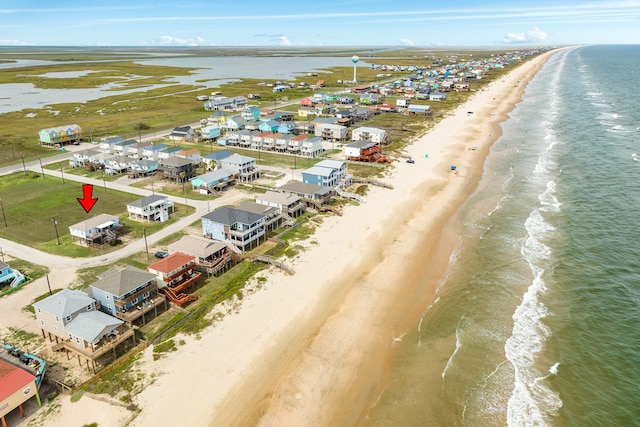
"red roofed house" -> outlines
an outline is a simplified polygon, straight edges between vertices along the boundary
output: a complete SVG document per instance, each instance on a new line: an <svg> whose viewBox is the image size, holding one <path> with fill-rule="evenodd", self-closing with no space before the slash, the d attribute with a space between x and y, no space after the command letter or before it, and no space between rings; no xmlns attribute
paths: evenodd
<svg viewBox="0 0 640 427"><path fill-rule="evenodd" d="M301 100L300 103L301 106L312 107L314 106L316 102L314 99L308 97Z"/></svg>
<svg viewBox="0 0 640 427"><path fill-rule="evenodd" d="M200 279L202 275L196 268L195 256L185 254L180 252L174 252L168 256L148 266L147 271L157 275L156 279L159 290L165 294L171 301L180 306L196 299L185 292L193 292L195 285Z"/></svg>
<svg viewBox="0 0 640 427"><path fill-rule="evenodd" d="M3 360L0 359L0 418L3 427L7 427L5 416L17 408L19 408L24 419L25 414L22 404L35 395L39 406L41 404L36 383L36 377L32 374Z"/></svg>

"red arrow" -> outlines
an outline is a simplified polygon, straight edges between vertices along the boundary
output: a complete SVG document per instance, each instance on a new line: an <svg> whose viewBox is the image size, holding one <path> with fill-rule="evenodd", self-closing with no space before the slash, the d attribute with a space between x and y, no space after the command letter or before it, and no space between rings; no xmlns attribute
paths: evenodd
<svg viewBox="0 0 640 427"><path fill-rule="evenodd" d="M86 213L89 213L99 198L94 199L92 198L93 186L92 184L83 184L83 198L77 198L78 202L82 205Z"/></svg>

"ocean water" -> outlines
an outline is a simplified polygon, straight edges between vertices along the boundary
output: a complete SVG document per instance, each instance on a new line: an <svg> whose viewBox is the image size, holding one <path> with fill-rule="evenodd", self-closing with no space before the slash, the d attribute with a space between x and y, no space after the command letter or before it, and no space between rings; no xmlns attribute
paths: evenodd
<svg viewBox="0 0 640 427"><path fill-rule="evenodd" d="M485 165L485 173L477 191L464 206L459 217L460 247L451 258L451 270L439 287L438 296L403 339L392 361L391 380L363 424L384 426L640 426L640 90L640 45L578 47L555 54L528 85L524 98L503 125L503 136L495 143Z"/></svg>

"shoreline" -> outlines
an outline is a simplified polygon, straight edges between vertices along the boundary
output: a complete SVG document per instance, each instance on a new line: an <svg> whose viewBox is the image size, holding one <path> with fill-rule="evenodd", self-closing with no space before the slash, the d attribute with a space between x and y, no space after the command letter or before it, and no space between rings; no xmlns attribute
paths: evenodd
<svg viewBox="0 0 640 427"><path fill-rule="evenodd" d="M424 310L435 298L438 285L448 270L450 256L460 243L452 219L462 204L475 190L483 174L484 162L492 145L501 135L500 124L508 118L508 114L522 98L526 85L553 53L549 52L533 59L505 76L502 83L494 82L485 90L458 108L454 115L444 119L407 149L416 160L424 156L419 149L436 148L440 138L453 138L451 142L439 146L441 155L429 156L438 165L439 174L424 174L423 183L430 178L435 181L421 190L419 185L407 184L392 191L412 191L398 211L416 212L396 218L394 210L386 210L387 218L376 218L381 222L393 220L394 227L387 227L387 233L371 239L381 245L369 247L369 253L378 254L378 262L362 263L353 269L351 274L364 279L364 283L353 283L334 311L320 327L310 328L305 344L287 360L280 363L275 385L267 385L262 397L247 400L247 389L256 388L255 380L238 387L210 417L210 425L350 425L366 423L366 417L384 389L390 375L389 361L393 359L394 345L415 323ZM429 266L417 265L417 261L407 263L412 251L423 250L422 258L432 259ZM462 125L452 136L451 123L456 121ZM458 164L459 174L450 172L448 164ZM421 206L410 209L419 198L426 201ZM397 165L399 176L407 169L407 165ZM376 196L385 199L385 190L376 190ZM373 211L368 205L375 196L371 193L368 202L362 208ZM410 306L397 302L401 298L412 301ZM248 414L242 412L242 407L255 409ZM411 167L426 164L421 158ZM471 117L465 113L471 106L474 113ZM425 270L432 270L428 277L421 277ZM470 150L469 143L478 146L478 150ZM392 180L395 185L399 178L393 176ZM474 138L479 134L485 135L479 140ZM398 228L402 234L395 238ZM377 295L371 295L370 286ZM326 302L330 307L335 300Z"/></svg>
<svg viewBox="0 0 640 427"><path fill-rule="evenodd" d="M501 133L500 124L521 99L527 83L555 51L550 51L530 60L484 88L405 149L415 160L415 165L399 161L384 180L394 184L394 190L371 187L366 204L345 209L343 216L322 218L308 248L290 262L297 273L291 277L273 269L265 271L266 288L244 296L241 307L231 309L222 319L196 336L179 336L185 342L173 353L154 362L151 347L144 352L136 367L148 380L148 385L133 400L142 411L126 424L136 426L176 424L222 426L245 425L364 425L367 415L388 381L395 345L435 297L438 285L448 270L450 255L460 243L451 220L479 182L490 147ZM68 425L72 413L83 412L91 418L89 398L47 419L53 425ZM430 261L428 278L423 276L427 267L411 255L419 249ZM458 174L449 170L452 164L458 165ZM100 420L110 426L114 421Z"/></svg>

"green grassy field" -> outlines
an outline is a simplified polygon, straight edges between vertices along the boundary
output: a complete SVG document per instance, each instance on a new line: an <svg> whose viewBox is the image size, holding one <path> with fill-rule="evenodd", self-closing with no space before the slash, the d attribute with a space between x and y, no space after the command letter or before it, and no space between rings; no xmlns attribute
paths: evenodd
<svg viewBox="0 0 640 427"><path fill-rule="evenodd" d="M145 224L127 220L126 204L140 198L140 196L107 189L106 193L102 187L94 187L93 197L99 199L88 215L75 199L82 196L82 184L68 181L64 183L59 179L49 176L44 180L40 174L30 172L26 174L18 173L2 177L0 181L0 197L4 215L0 220L0 236L51 253L76 257L95 256L118 248L106 245L100 248L86 248L73 244L68 227L86 219L101 213L117 215L126 223L124 240L142 237L145 228L147 235L151 234L194 211L194 208L177 204L176 211L168 222ZM56 227L60 243L56 235Z"/></svg>

